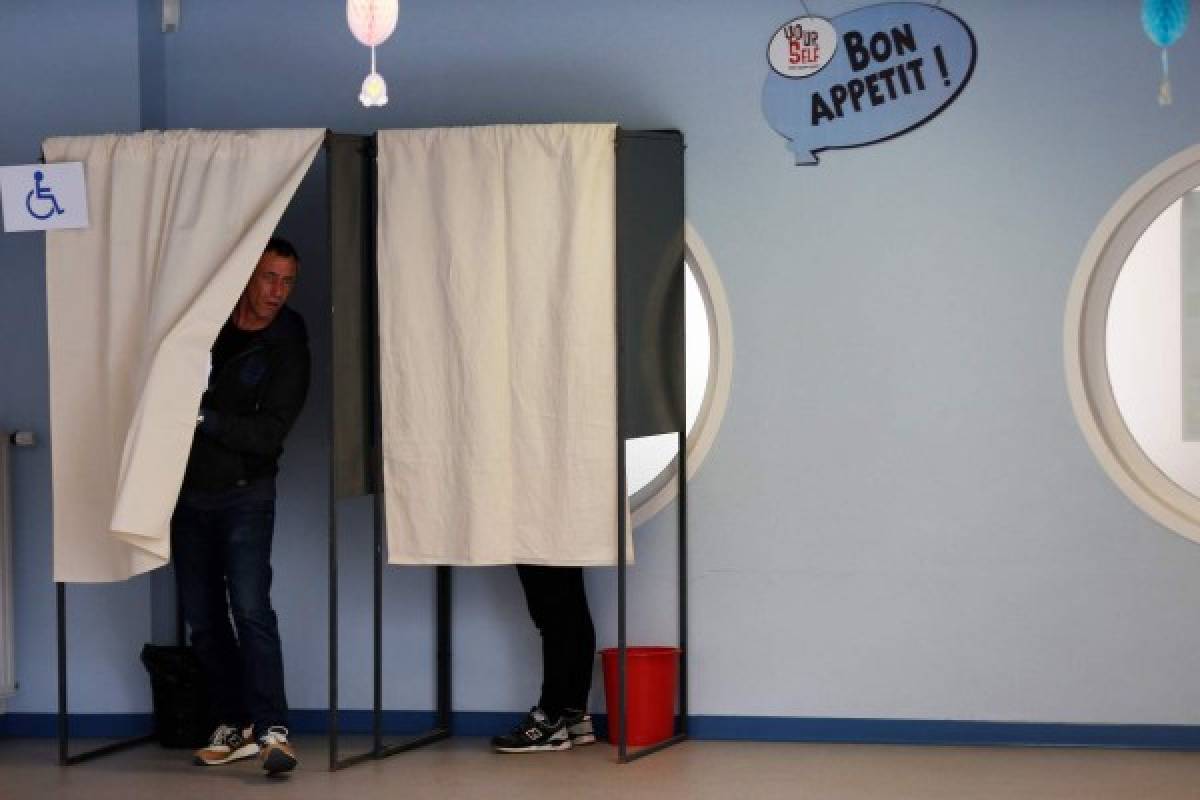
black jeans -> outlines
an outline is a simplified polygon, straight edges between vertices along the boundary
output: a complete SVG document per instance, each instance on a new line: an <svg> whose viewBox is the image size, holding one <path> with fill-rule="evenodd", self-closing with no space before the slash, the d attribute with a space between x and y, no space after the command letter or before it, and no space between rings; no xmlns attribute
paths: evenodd
<svg viewBox="0 0 1200 800"><path fill-rule="evenodd" d="M276 617L269 597L272 575L270 560L276 490L273 479L264 479L245 486L217 492L182 491L172 519L172 546L178 592L185 619L191 630L191 643L205 671L216 722L240 726L253 723L256 737L263 735L269 726L288 724L281 646Z"/></svg>
<svg viewBox="0 0 1200 800"><path fill-rule="evenodd" d="M585 593L582 567L516 565L531 617L542 637L543 679L539 706L551 720L557 719L565 709L586 710L595 655L596 637Z"/></svg>

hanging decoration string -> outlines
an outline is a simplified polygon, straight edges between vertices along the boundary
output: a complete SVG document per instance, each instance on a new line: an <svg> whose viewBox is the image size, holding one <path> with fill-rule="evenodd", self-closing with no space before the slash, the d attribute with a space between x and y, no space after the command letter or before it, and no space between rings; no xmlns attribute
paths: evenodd
<svg viewBox="0 0 1200 800"><path fill-rule="evenodd" d="M1158 101L1160 105L1170 105L1173 99L1172 97L1169 73L1168 50L1164 47L1161 51L1161 60L1163 77L1160 86Z"/></svg>
<svg viewBox="0 0 1200 800"><path fill-rule="evenodd" d="M1172 93L1169 75L1168 48L1176 42L1187 28L1190 11L1190 0L1143 0L1141 19L1144 31L1153 43L1161 48L1162 80L1159 90L1158 101L1160 105L1164 106L1172 104Z"/></svg>

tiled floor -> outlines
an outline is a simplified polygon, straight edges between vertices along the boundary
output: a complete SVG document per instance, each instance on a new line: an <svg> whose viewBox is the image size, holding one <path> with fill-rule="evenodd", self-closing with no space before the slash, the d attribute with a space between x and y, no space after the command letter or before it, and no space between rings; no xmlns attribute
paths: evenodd
<svg viewBox="0 0 1200 800"><path fill-rule="evenodd" d="M0 800L112 800L212 798L308 798L356 800L438 798L506 798L570 800L585 798L670 800L674 798L812 798L816 800L988 800L992 798L1106 800L1110 798L1149 800L1200 798L1200 753L1065 749L957 748L714 742L689 742L632 764L616 765L613 748L603 744L563 753L493 756L482 739L459 739L332 774L326 771L325 740L305 737L298 742L302 768L284 780L267 780L251 761L217 768L191 767L186 753L147 746L69 768L57 767L53 740L0 740Z"/></svg>

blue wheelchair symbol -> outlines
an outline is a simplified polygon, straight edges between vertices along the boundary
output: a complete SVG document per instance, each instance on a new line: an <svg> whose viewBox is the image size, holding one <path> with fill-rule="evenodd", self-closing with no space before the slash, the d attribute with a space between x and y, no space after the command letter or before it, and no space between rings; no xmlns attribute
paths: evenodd
<svg viewBox="0 0 1200 800"><path fill-rule="evenodd" d="M65 212L59 205L51 188L42 186L42 182L45 177L43 171L34 171L35 188L29 191L26 200L26 207L31 216L39 220L46 220L57 214L61 215ZM38 206L46 209L42 214L34 209L34 198L40 201L49 201L50 204L48 208L43 203Z"/></svg>

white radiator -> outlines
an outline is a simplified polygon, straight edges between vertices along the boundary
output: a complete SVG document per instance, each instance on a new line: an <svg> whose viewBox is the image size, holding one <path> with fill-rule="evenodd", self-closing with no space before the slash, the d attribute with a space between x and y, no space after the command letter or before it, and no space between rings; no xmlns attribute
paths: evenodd
<svg viewBox="0 0 1200 800"><path fill-rule="evenodd" d="M12 521L10 497L10 468L9 459L12 440L8 432L0 431L0 712L4 712L4 699L13 695L16 690L16 680L14 654L15 641L13 604L14 592L13 584L14 580L12 552Z"/></svg>

